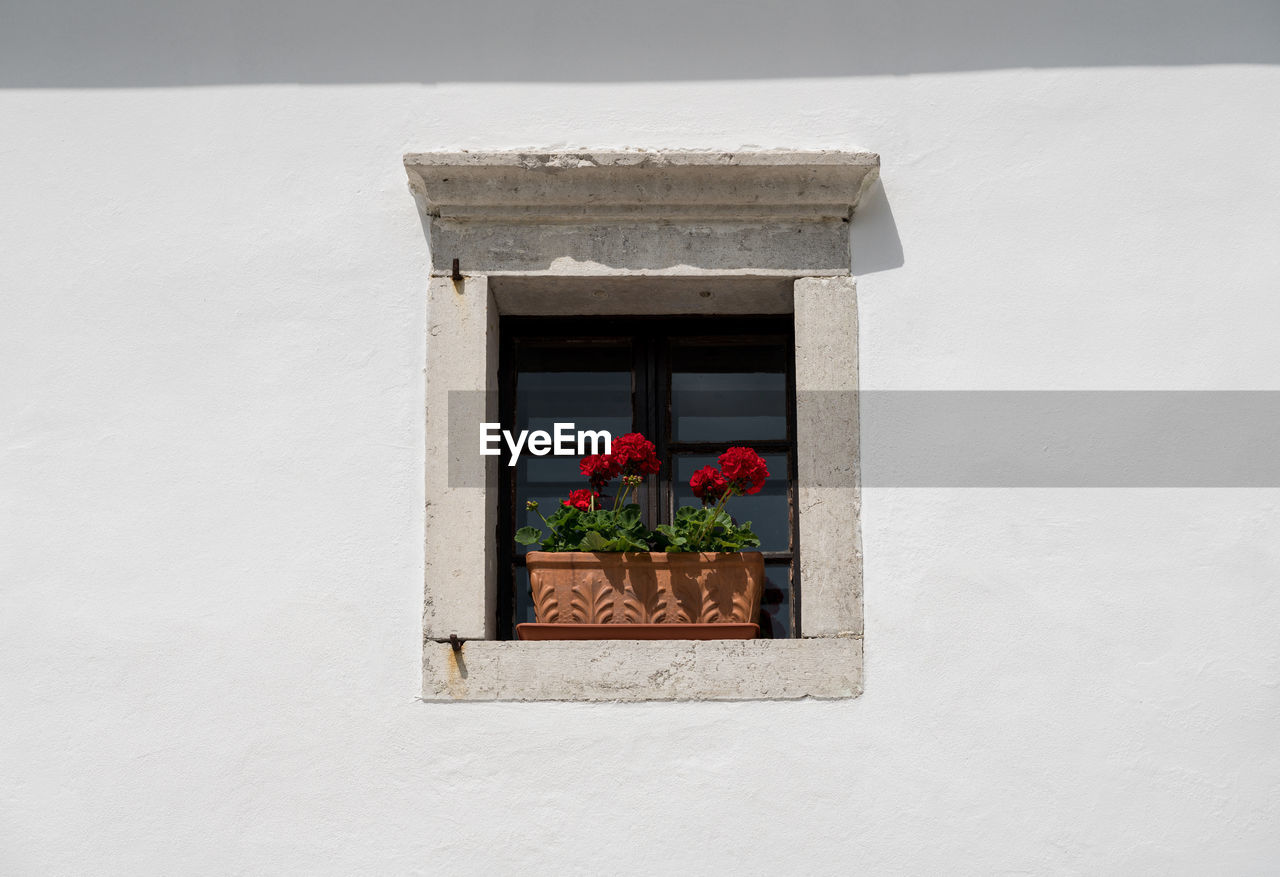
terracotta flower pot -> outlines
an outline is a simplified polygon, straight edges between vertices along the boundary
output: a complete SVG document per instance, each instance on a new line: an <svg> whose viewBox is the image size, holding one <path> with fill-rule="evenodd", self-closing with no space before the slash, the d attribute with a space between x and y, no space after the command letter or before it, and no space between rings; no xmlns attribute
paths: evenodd
<svg viewBox="0 0 1280 877"><path fill-rule="evenodd" d="M760 552L724 553L606 553L533 551L526 558L536 615L540 623L614 623L633 624L656 623L749 623L757 620L765 577L763 556Z"/></svg>

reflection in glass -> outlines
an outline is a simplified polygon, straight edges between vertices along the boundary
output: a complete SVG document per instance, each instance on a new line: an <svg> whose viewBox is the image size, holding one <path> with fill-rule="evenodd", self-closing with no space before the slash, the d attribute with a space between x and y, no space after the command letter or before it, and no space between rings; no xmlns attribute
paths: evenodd
<svg viewBox="0 0 1280 877"><path fill-rule="evenodd" d="M523 454L518 463L515 513L517 529L524 526L534 526L546 533L547 528L538 512L549 518L557 510L570 491L584 487L585 483L578 466L578 457L536 457ZM531 511L526 508L527 500L535 500L539 505L539 511ZM517 554L523 554L538 547L518 545Z"/></svg>
<svg viewBox="0 0 1280 877"><path fill-rule="evenodd" d="M786 562L766 564L766 582L762 598L760 621L761 629L760 638L787 638L791 636L791 593L790 566Z"/></svg>
<svg viewBox="0 0 1280 877"><path fill-rule="evenodd" d="M732 441L736 443L786 438L786 365L781 349L775 346L672 346L671 388L672 440L677 441Z"/></svg>
<svg viewBox="0 0 1280 877"><path fill-rule="evenodd" d="M537 621L531 594L528 571L525 567L516 567L514 577L515 601L514 624L533 622Z"/></svg>
<svg viewBox="0 0 1280 877"><path fill-rule="evenodd" d="M760 551L790 551L790 520L788 494L788 468L786 454L763 454L770 475L761 491L753 495L731 497L726 507L736 522L752 522L752 528L761 541ZM689 480L693 473L704 466L718 466L717 457L705 455L682 455L675 458L675 471L672 484L676 508L687 505L699 506L702 502L694 497L689 486Z"/></svg>
<svg viewBox="0 0 1280 877"><path fill-rule="evenodd" d="M522 367L516 378L516 422L512 431L541 429L551 434L555 423L573 423L576 430L604 430L615 436L632 431L632 397L631 352L627 345L576 350L530 348L522 351L519 358ZM576 450L569 456L535 456L524 451L516 466L515 528L529 525L547 531L537 512L525 510L527 500L536 500L543 515L550 517L572 490L586 487ZM537 547L518 546L519 555ZM501 464L507 465L505 452Z"/></svg>
<svg viewBox="0 0 1280 877"><path fill-rule="evenodd" d="M631 374L628 368L622 371L606 372L522 372L518 375L516 399L517 422L514 429L551 431L556 422L574 423L577 429L608 430L613 436L629 432L632 420L631 403Z"/></svg>

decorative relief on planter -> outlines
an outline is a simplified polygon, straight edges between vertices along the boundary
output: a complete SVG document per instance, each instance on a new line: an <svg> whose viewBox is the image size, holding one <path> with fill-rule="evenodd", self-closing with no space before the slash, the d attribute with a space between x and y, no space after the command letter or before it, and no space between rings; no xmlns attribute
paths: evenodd
<svg viewBox="0 0 1280 877"><path fill-rule="evenodd" d="M533 599L539 623L751 623L758 617L765 575L763 555L755 551L736 554L694 553L640 553L530 552L526 557Z"/></svg>

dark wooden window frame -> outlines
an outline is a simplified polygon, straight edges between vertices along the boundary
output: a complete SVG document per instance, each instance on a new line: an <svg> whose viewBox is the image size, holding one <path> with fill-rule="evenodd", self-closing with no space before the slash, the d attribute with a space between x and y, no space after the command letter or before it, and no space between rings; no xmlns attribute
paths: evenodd
<svg viewBox="0 0 1280 877"><path fill-rule="evenodd" d="M568 317L514 316L502 317L499 325L499 417L504 426L515 425L517 344L533 342L542 347L588 347L613 342L629 342L633 351L632 392L633 429L654 440L663 469L647 481L645 514L650 526L669 521L674 513L675 493L671 488L674 455L694 453L719 454L724 448L724 442L675 442L671 437L671 371L668 353L669 339L678 337L683 344L781 344L786 354L786 439L750 442L761 454L787 454L790 551L764 551L767 565L789 564L791 638L801 635L801 590L799 554L794 324L790 313L759 316L704 316L700 315ZM516 528L516 468L507 466L505 452L500 461L497 588L498 598L497 632L501 639L512 639L514 630L516 568L524 565L524 558L513 550L513 535Z"/></svg>

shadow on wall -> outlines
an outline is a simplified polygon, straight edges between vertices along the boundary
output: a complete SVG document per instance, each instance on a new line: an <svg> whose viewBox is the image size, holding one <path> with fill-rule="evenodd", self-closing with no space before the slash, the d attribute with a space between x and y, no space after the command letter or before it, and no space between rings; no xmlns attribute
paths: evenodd
<svg viewBox="0 0 1280 877"><path fill-rule="evenodd" d="M855 277L901 267L904 263L903 247L882 179L879 179L867 190L858 206L851 224L851 257L852 273Z"/></svg>
<svg viewBox="0 0 1280 877"><path fill-rule="evenodd" d="M955 4L940 0L657 0L640 3L611 0L257 0L121 0L48 0L7 3L0 32L0 87L123 87L279 83L477 82L606 82L861 76L1006 68L1280 62L1280 4L1272 0L1036 0L986 0Z"/></svg>

